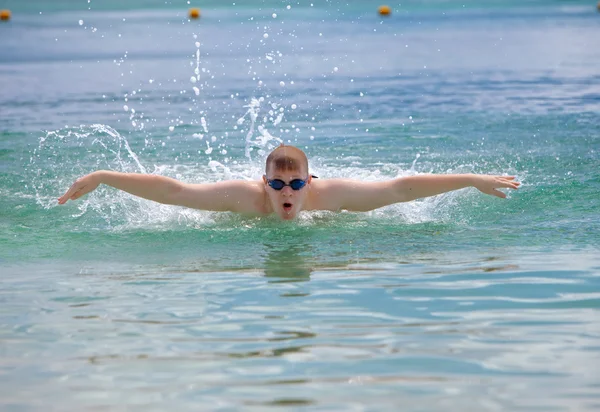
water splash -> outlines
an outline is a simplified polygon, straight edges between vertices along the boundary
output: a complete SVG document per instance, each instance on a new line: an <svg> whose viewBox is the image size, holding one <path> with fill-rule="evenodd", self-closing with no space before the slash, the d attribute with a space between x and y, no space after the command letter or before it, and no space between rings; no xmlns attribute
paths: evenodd
<svg viewBox="0 0 600 412"><path fill-rule="evenodd" d="M100 124L51 131L40 137L38 147L33 150L26 172L30 176L31 186L35 194L35 202L45 209L57 207L56 200L77 178L97 170L110 170L131 173L148 173L147 169L132 148L127 138L109 126ZM76 201L60 207L71 212L69 219L89 227L106 227L118 230L136 227L155 228L162 228L182 225L186 227L202 225L212 221L211 214L171 207L135 197L123 192L101 185L97 190ZM176 169L171 167L155 165L153 174L176 175ZM189 179L189 175L180 176Z"/></svg>
<svg viewBox="0 0 600 412"><path fill-rule="evenodd" d="M196 51L195 55L196 59L195 63L196 65L195 69L194 70L194 74L191 78L191 82L194 84L200 82L200 42L196 40L198 39L198 35L194 34L193 36L195 41ZM196 96L200 95L200 90L197 86L193 86L193 90Z"/></svg>
<svg viewBox="0 0 600 412"><path fill-rule="evenodd" d="M135 134L127 138L110 126L97 124L48 132L39 139L39 147L33 151L29 171L35 176L32 180L37 203L46 209L56 207L56 198L66 190L78 177L99 169L165 175L190 183L212 182L228 179L254 180L263 174L263 156L283 141L269 132L268 126L277 121L277 114L282 112L279 104L269 102L268 116L260 117L260 110L265 98L253 98L246 107L247 111L238 121L241 126L249 120L248 129L243 131L245 148L243 157L227 157L228 162L210 157L205 164L154 164L153 170L144 165L144 161L133 149L137 143ZM98 218L103 222L102 226L117 230L136 228L171 229L178 227L204 227L215 222L216 213L178 208L141 199L101 185L97 190L74 203L77 212L71 214L70 219L80 219L83 224L98 228ZM453 211L459 201L463 202L469 195L461 191L412 202L393 205L367 213L357 215L361 221L372 218L385 221L389 220L391 224L409 224L429 222L449 222L457 220ZM338 160L316 157L311 160L311 170L323 178L348 178L366 181L379 181L419 174L417 163L422 154L416 154L409 168L389 163L366 164L359 155ZM320 212L304 213L299 222L310 225L321 225L324 220L337 219L335 214ZM72 206L64 206L66 210L73 211ZM211 148L209 142L205 140L207 149Z"/></svg>
<svg viewBox="0 0 600 412"><path fill-rule="evenodd" d="M265 125L260 125L256 127L260 134L254 141L253 139L255 126L260 110L260 105L264 100L263 96L259 98L252 98L250 103L246 106L248 109L244 115L237 120L237 125L241 125L246 121L246 117L250 117L250 125L246 134L245 143L245 156L249 162L252 162L251 153L255 148L260 156L264 156L267 150L272 149L284 141L281 138L271 135ZM274 123L272 124L277 124L280 122Z"/></svg>
<svg viewBox="0 0 600 412"><path fill-rule="evenodd" d="M47 207L47 192L49 182L41 176L55 176L59 182L64 184L65 180L72 178L73 174L81 175L83 172L101 169L110 169L115 170L146 173L146 169L141 163L138 157L131 148L128 141L115 130L109 126L98 124L83 126L76 128L68 128L48 132L39 138L39 146L33 150L29 163L29 170L35 173L39 177L32 183L37 193L38 203ZM90 157L90 153L100 153L99 157L94 155ZM99 152L95 150L94 146L101 148ZM54 200L54 194L49 197Z"/></svg>
<svg viewBox="0 0 600 412"><path fill-rule="evenodd" d="M412 172L416 171L415 170L415 167L417 162L421 155L419 154L421 153L417 153L413 162L412 163L410 170Z"/></svg>
<svg viewBox="0 0 600 412"><path fill-rule="evenodd" d="M98 124L94 124L90 126L92 134L106 134L114 139L117 143L117 147L116 151L105 144L105 139L98 137L92 141L92 145L97 144L101 145L107 150L113 153L123 169L126 166L121 155L121 148L124 147L129 155L134 161L141 173L147 173L146 168L141 163L138 157L131 148L128 141L115 130L109 126ZM89 136L87 135L83 137Z"/></svg>

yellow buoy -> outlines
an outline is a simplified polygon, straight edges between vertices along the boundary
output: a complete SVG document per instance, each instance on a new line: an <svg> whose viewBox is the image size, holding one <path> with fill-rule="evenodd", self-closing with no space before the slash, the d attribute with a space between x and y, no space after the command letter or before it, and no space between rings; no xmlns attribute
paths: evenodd
<svg viewBox="0 0 600 412"><path fill-rule="evenodd" d="M189 18L192 19L197 19L199 18L201 13L199 8L191 8L189 11Z"/></svg>
<svg viewBox="0 0 600 412"><path fill-rule="evenodd" d="M378 13L382 16L389 16L391 13L391 9L390 7L386 5L383 5L378 8Z"/></svg>
<svg viewBox="0 0 600 412"><path fill-rule="evenodd" d="M0 10L0 20L5 21L6 21L10 20L11 16L11 14L10 10L6 9L2 10Z"/></svg>

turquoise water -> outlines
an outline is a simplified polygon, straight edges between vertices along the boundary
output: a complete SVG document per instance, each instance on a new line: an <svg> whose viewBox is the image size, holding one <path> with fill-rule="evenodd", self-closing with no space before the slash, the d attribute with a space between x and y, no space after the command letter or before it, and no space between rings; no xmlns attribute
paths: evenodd
<svg viewBox="0 0 600 412"><path fill-rule="evenodd" d="M187 21L188 2L1 2L14 13L0 28L0 410L264 410L496 410L591 411L600 408L600 136L600 57L596 43L600 17L590 2L408 2L388 19L379 19L374 2L318 2L297 4L273 1L239 5L203 2L201 21ZM523 184L504 201L469 189L361 214L306 213L293 223L161 206L104 187L74 203L59 207L55 201L77 177L97 169L158 173L190 182L259 178L265 156L281 140L305 149L312 171L321 178L345 177L380 180L419 173L511 173Z"/></svg>

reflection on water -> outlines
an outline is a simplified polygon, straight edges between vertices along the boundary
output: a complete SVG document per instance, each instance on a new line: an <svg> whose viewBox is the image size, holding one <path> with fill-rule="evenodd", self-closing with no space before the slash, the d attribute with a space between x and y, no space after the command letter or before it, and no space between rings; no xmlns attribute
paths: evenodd
<svg viewBox="0 0 600 412"><path fill-rule="evenodd" d="M314 260L313 255L314 251L311 244L300 239L293 242L274 243L268 242L264 242L264 250L266 255L264 261L264 273L271 283L301 282L310 280L310 275L313 270Z"/></svg>

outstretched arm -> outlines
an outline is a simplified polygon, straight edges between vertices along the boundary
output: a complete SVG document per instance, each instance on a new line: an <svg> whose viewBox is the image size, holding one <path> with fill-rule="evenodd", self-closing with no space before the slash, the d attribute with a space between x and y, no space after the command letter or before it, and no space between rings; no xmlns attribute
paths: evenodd
<svg viewBox="0 0 600 412"><path fill-rule="evenodd" d="M514 181L515 177L511 176L479 175L475 174L452 174L448 175L420 175L401 178L396 181L397 191L404 197L406 201L432 196L443 193L468 187L474 187L486 194L496 196L502 198L506 198L506 194L496 189L505 188L517 189L520 183Z"/></svg>
<svg viewBox="0 0 600 412"><path fill-rule="evenodd" d="M244 213L251 213L259 211L261 189L260 182L253 182L237 180L203 184L187 184L165 176L131 173L124 173L108 171L97 171L82 177L75 182L64 195L58 199L58 204L63 204L70 200L75 200L97 188L101 183L124 191L139 197L165 204L184 206L197 209L219 211L232 211Z"/></svg>
<svg viewBox="0 0 600 412"><path fill-rule="evenodd" d="M363 182L351 180L338 179L324 182L320 190L324 191L322 196L327 196L329 203L326 208L332 210L344 209L351 211L366 211L375 209L395 203L409 201L432 196L468 187L475 187L484 193L502 198L507 197L504 193L496 189L503 188L517 189L521 183L514 181L515 176L504 176L465 174L451 174L447 175L421 175L405 177L381 182Z"/></svg>

